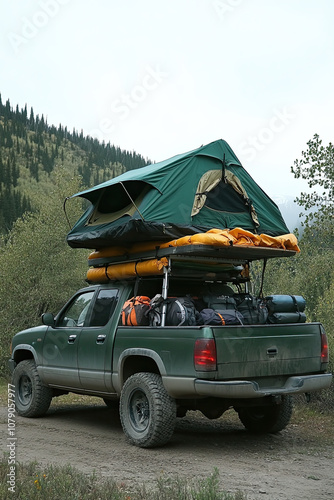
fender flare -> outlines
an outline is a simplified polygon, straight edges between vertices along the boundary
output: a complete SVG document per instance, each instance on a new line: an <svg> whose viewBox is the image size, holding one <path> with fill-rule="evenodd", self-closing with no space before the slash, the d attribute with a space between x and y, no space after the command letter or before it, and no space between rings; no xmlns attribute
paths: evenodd
<svg viewBox="0 0 334 500"><path fill-rule="evenodd" d="M13 364L12 365L12 369L13 369L17 366L17 362L15 360L15 354L19 351L28 351L32 353L32 357L36 365L40 378L43 380L43 375L40 368L41 368L41 361L37 352L34 347L29 344L20 344L14 347L10 360L8 361ZM27 358L22 358L25 359Z"/></svg>
<svg viewBox="0 0 334 500"><path fill-rule="evenodd" d="M29 351L32 353L34 361L35 361L37 367L38 363L38 355L34 347L28 344L20 344L14 347L11 358L15 361L15 353L18 351Z"/></svg>
<svg viewBox="0 0 334 500"><path fill-rule="evenodd" d="M141 348L128 348L123 351L120 356L117 363L117 369L112 374L112 383L117 393L120 395L123 384L124 384L123 371L124 364L127 358L131 356L140 356L144 358L148 358L153 359L157 366L162 377L167 374L165 366L161 358L155 351L151 349Z"/></svg>

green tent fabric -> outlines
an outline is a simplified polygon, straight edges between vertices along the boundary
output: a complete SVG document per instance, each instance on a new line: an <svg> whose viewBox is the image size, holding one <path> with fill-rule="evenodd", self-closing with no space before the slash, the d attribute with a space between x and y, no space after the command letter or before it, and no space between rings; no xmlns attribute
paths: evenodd
<svg viewBox="0 0 334 500"><path fill-rule="evenodd" d="M275 236L288 233L288 229L277 206L255 182L243 167L229 145L223 140L218 140L195 150L175 156L167 160L128 172L94 187L75 194L71 197L81 197L90 201L91 205L77 222L67 236L67 242L71 247L98 248L115 245L124 245L142 241L165 241L187 235L206 231L212 228L227 229L238 227L257 233L263 233Z"/></svg>

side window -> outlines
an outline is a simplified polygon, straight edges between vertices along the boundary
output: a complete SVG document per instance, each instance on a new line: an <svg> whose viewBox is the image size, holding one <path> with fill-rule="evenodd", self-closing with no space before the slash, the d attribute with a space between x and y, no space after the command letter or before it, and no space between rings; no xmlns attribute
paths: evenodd
<svg viewBox="0 0 334 500"><path fill-rule="evenodd" d="M57 326L62 327L81 327L83 326L90 307L94 292L85 292L76 297L62 314L58 322Z"/></svg>
<svg viewBox="0 0 334 500"><path fill-rule="evenodd" d="M115 308L117 302L118 294L118 289L103 289L105 290L100 290L95 302L92 313L90 322L86 326L96 327L97 326L102 326L106 325L110 318Z"/></svg>

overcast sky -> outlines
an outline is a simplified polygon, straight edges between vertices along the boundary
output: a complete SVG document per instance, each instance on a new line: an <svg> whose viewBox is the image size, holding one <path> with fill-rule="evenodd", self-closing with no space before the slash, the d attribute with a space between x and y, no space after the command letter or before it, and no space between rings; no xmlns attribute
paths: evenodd
<svg viewBox="0 0 334 500"><path fill-rule="evenodd" d="M289 168L316 132L326 144L334 139L334 66L334 2L329 0L149 0L19 0L12 2L1 0L0 89L3 101L9 98L13 107L27 105L47 117L48 123L77 129L128 150L133 150L154 161L159 161L221 138L228 142L246 169L267 193L274 198L298 194L304 187L303 183L294 179Z"/></svg>

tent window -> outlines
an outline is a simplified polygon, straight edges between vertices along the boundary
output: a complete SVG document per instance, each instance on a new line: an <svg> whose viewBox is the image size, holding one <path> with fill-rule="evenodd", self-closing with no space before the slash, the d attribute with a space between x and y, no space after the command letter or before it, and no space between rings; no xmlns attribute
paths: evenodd
<svg viewBox="0 0 334 500"><path fill-rule="evenodd" d="M124 182L127 192L124 189L122 185L118 183L103 189L98 202L87 224L88 225L96 225L113 222L124 216L133 216L137 211L136 207L138 207L152 186L142 181L128 181ZM132 203L131 199L133 200L135 204ZM131 200L129 197L130 194Z"/></svg>
<svg viewBox="0 0 334 500"><path fill-rule="evenodd" d="M127 194L121 184L117 183L108 187L104 189L97 205L98 211L101 213L108 213L121 210L128 206L131 202ZM124 183L128 192L133 200L137 199L143 191L148 192L148 187L147 183L140 181L128 181Z"/></svg>
<svg viewBox="0 0 334 500"><path fill-rule="evenodd" d="M226 212L241 213L245 213L245 203L242 199L240 195L234 190L232 186L226 183L220 182L217 186L208 193L207 194L205 205L209 208L219 211Z"/></svg>
<svg viewBox="0 0 334 500"><path fill-rule="evenodd" d="M222 180L222 170L213 170L205 172L198 183L197 189L192 210L192 217L196 216L201 210L204 207L220 212L231 213L249 213L255 227L259 226L258 218L254 207L248 197L247 193L241 183L239 178L226 168L224 174L224 180Z"/></svg>

